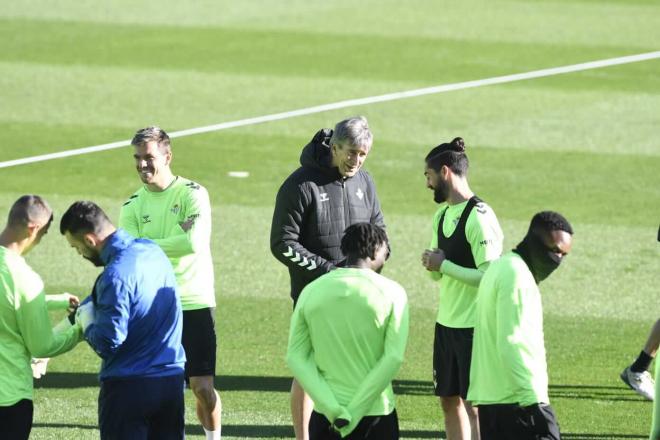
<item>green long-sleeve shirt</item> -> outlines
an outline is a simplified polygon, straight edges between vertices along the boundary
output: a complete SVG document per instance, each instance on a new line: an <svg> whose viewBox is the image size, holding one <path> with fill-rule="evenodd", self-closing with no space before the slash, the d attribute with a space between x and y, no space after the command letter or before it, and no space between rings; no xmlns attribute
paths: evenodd
<svg viewBox="0 0 660 440"><path fill-rule="evenodd" d="M51 357L72 349L81 338L80 326L73 326L64 333L54 334L51 327L42 280L28 265L20 255L0 245L0 406L10 406L23 399L33 400L33 381L30 363L31 357Z"/></svg>
<svg viewBox="0 0 660 440"><path fill-rule="evenodd" d="M429 272L432 279L439 281L439 306L436 321L444 326L455 328L469 328L474 327L476 298L478 288L449 275L442 275L440 271ZM478 269L485 271L490 261L494 260L500 256L502 251L503 234L494 212L486 203L482 202L473 209L467 219L465 227L466 239L470 245L473 258ZM454 232L461 216L468 203L468 201L454 205L441 205L435 213L432 224L432 236L429 248L434 249L438 247L438 238L439 222L444 211L443 233L445 237L451 236Z"/></svg>
<svg viewBox="0 0 660 440"><path fill-rule="evenodd" d="M523 405L530 405L536 403L549 403L547 366L544 342L542 302L538 287L526 264L518 254L510 252L490 264L481 281L478 292L469 389L467 399L476 405L483 404L517 403Z"/></svg>
<svg viewBox="0 0 660 440"><path fill-rule="evenodd" d="M215 306L214 272L210 247L211 233L211 208L207 190L201 185L179 176L168 188L160 192L151 192L144 186L132 195L123 205L120 214L119 226L135 237L150 239L158 244L168 257L174 269L183 311L192 310Z"/></svg>
<svg viewBox="0 0 660 440"><path fill-rule="evenodd" d="M400 285L368 269L340 268L326 274L309 284L302 292L292 317L287 355L287 362L297 380L311 397L316 411L322 414L332 421L340 417L350 420L350 424L341 430L342 437L348 435L365 415L388 415L396 407L391 382L402 364L408 335L408 309L406 293Z"/></svg>

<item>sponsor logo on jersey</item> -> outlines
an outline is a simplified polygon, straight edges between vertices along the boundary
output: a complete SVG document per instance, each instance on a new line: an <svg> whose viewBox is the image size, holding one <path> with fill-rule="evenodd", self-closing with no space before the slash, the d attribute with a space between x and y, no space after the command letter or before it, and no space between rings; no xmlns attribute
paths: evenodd
<svg viewBox="0 0 660 440"><path fill-rule="evenodd" d="M356 196L361 200L363 199L364 195L363 190L362 192L361 188L357 188L359 189L356 192Z"/></svg>
<svg viewBox="0 0 660 440"><path fill-rule="evenodd" d="M146 224L151 222L150 215L146 215L142 216L142 224Z"/></svg>
<svg viewBox="0 0 660 440"><path fill-rule="evenodd" d="M327 193L320 193L320 199L318 199L322 202L329 201L329 198Z"/></svg>
<svg viewBox="0 0 660 440"><path fill-rule="evenodd" d="M185 186L189 187L189 188L197 190L200 189L200 185L194 182L189 182L188 184L187 182Z"/></svg>

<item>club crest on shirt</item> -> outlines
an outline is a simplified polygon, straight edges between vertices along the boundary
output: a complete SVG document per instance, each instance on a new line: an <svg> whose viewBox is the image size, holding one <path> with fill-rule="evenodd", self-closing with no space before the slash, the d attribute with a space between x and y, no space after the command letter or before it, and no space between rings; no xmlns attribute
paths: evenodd
<svg viewBox="0 0 660 440"><path fill-rule="evenodd" d="M356 192L356 196L361 200L363 199L364 194L362 190L360 189L362 188L358 188Z"/></svg>
<svg viewBox="0 0 660 440"><path fill-rule="evenodd" d="M142 216L142 224L146 224L151 222L150 215L146 215Z"/></svg>
<svg viewBox="0 0 660 440"><path fill-rule="evenodd" d="M174 215L177 215L179 213L181 209L179 204L175 204L170 210Z"/></svg>
<svg viewBox="0 0 660 440"><path fill-rule="evenodd" d="M329 201L329 198L327 193L319 193L320 199L318 200L322 202Z"/></svg>

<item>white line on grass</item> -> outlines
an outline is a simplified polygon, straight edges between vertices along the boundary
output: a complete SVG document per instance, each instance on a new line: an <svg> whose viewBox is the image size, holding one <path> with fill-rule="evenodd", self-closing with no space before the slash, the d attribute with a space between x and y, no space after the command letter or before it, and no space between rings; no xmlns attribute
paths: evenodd
<svg viewBox="0 0 660 440"><path fill-rule="evenodd" d="M512 82L557 75L637 62L645 61L660 58L660 51L582 63L515 74L417 89L369 97L347 100L290 111L222 123L201 127L177 131L169 134L171 138L181 137L238 127L285 119L339 109L440 93L458 90ZM76 149L0 162L0 168L4 168L43 161L113 149L130 145L130 140L116 142Z"/></svg>

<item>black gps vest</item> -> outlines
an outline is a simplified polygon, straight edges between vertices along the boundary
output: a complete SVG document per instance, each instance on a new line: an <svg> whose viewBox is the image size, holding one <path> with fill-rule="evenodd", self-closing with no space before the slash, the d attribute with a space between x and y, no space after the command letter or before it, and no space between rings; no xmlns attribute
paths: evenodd
<svg viewBox="0 0 660 440"><path fill-rule="evenodd" d="M471 249L471 245L467 240L465 232L465 228L467 220L472 210L477 204L483 202L476 196L472 196L468 201L460 217L457 225L451 236L445 237L443 231L443 226L445 215L447 209L444 210L439 221L437 234L438 236L438 247L443 250L447 259L457 265L469 268L476 268L476 266Z"/></svg>

